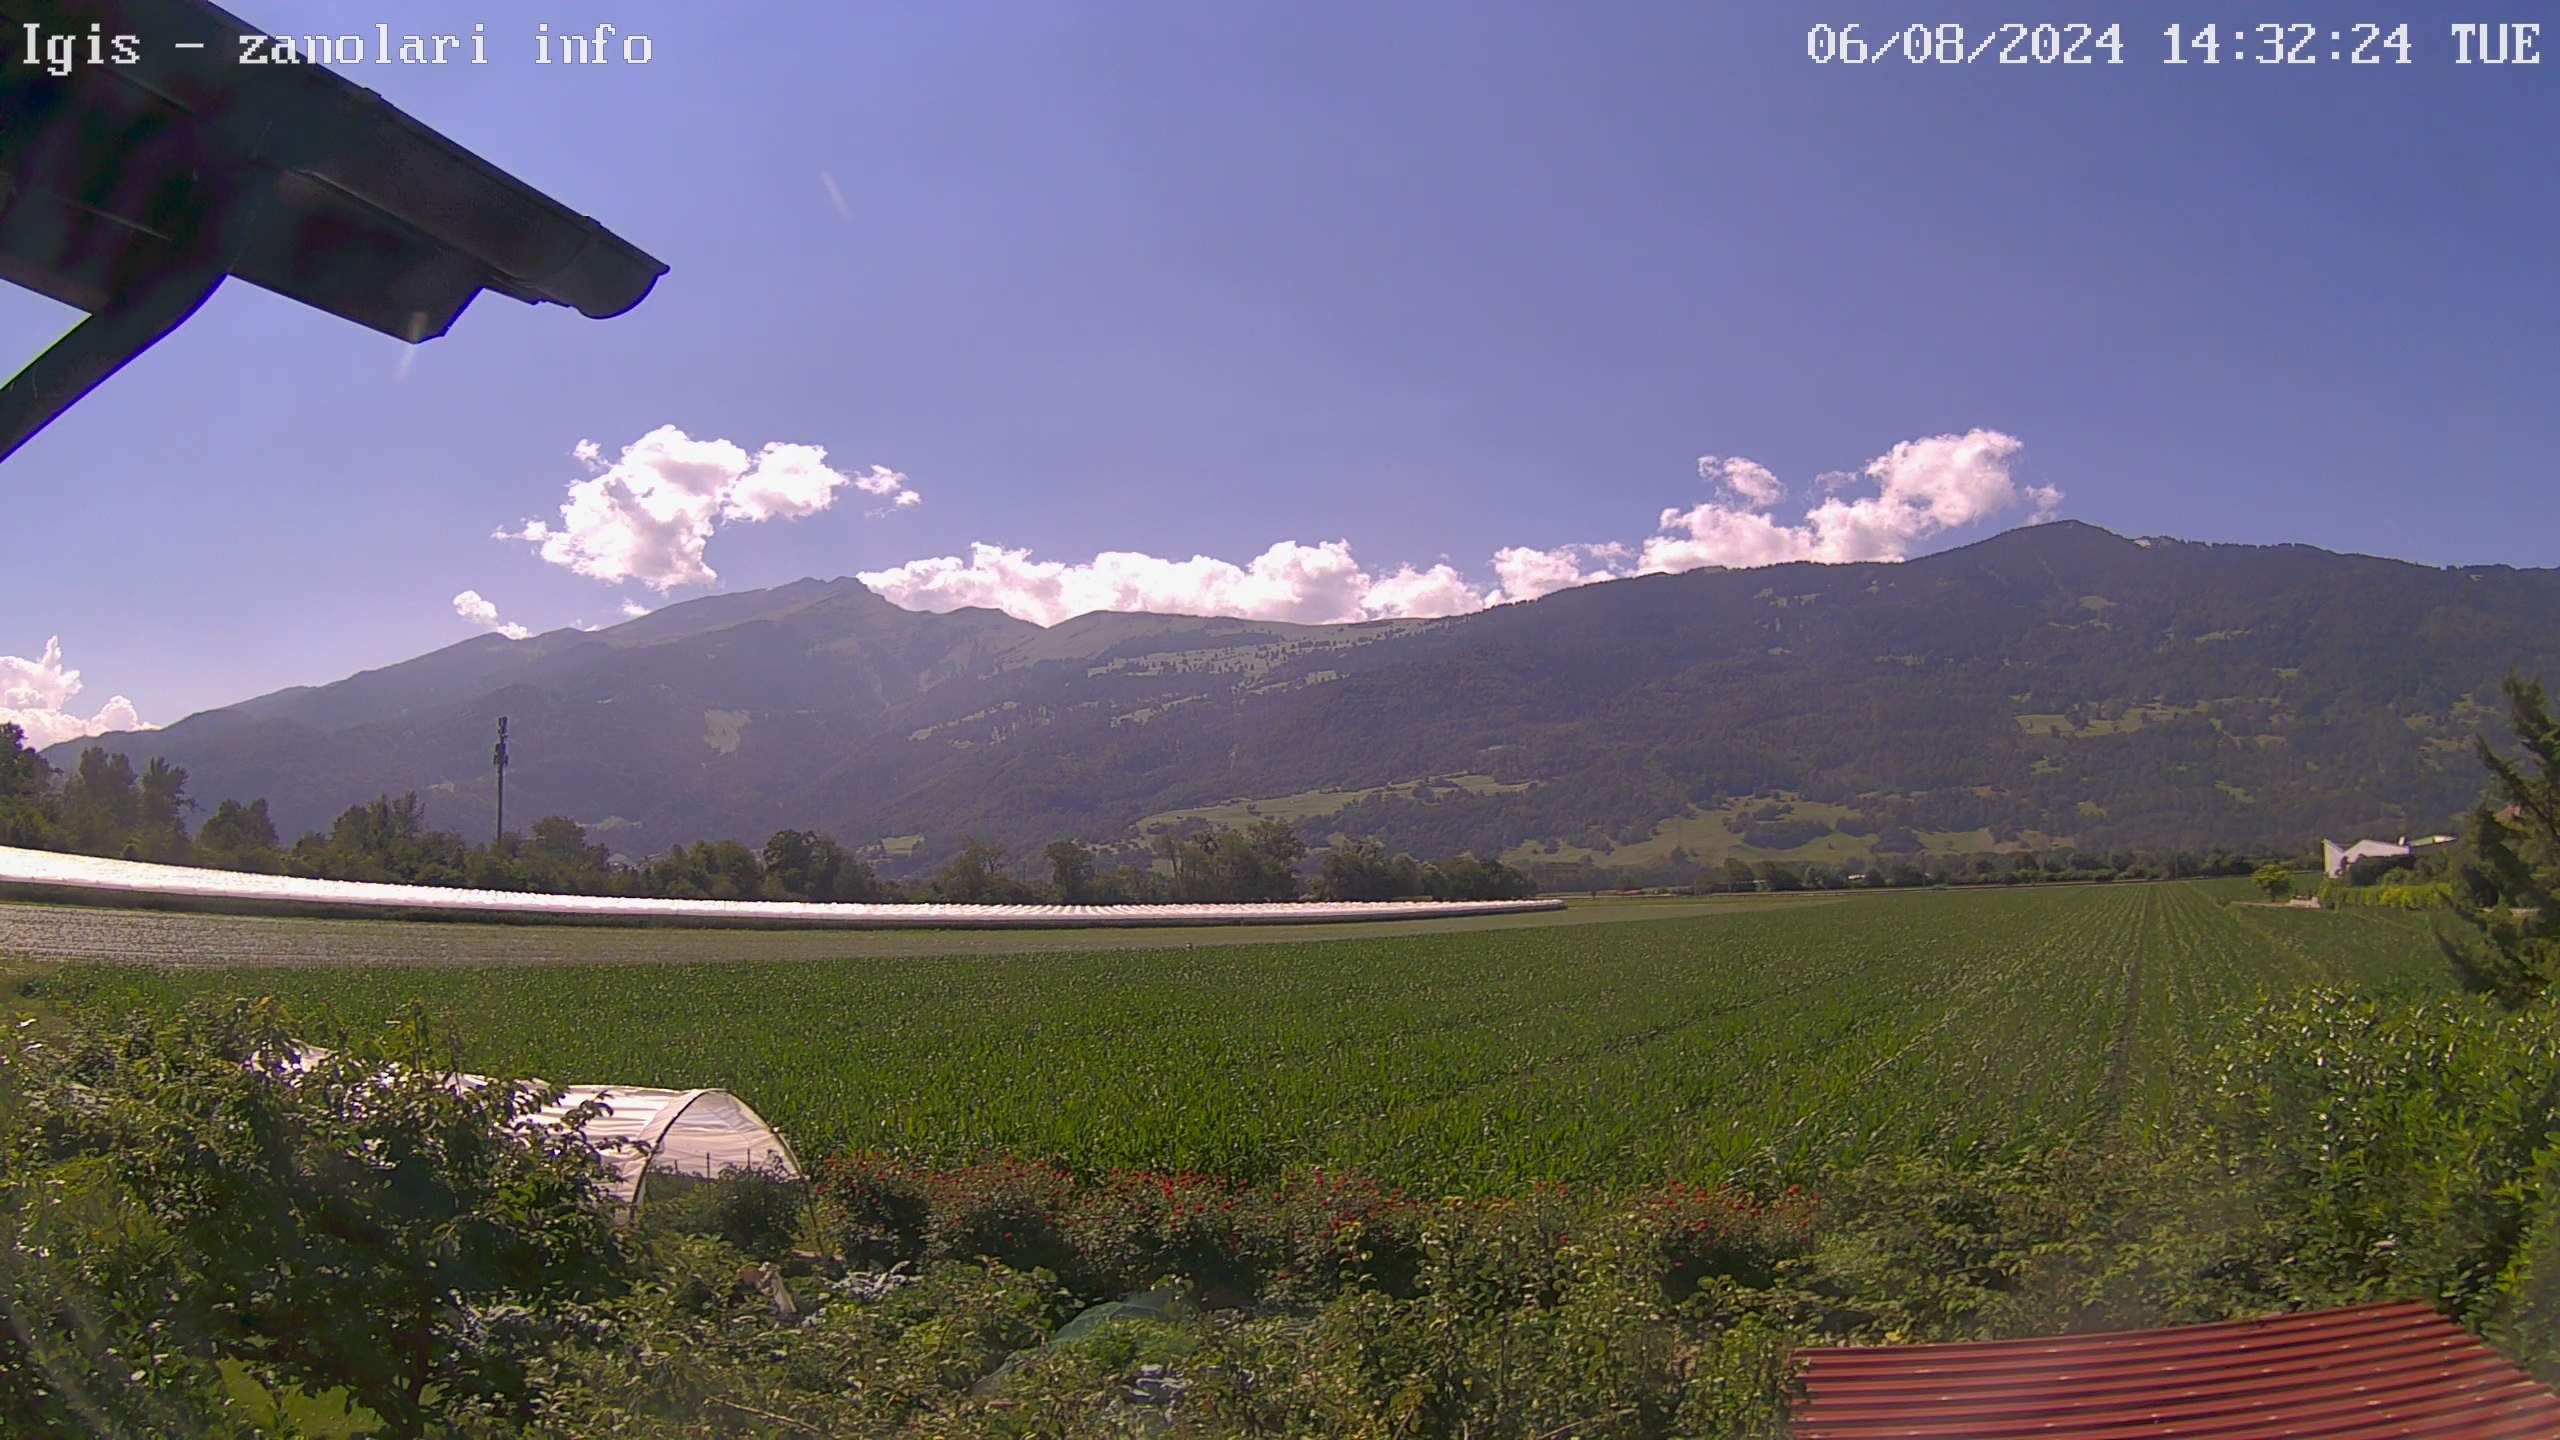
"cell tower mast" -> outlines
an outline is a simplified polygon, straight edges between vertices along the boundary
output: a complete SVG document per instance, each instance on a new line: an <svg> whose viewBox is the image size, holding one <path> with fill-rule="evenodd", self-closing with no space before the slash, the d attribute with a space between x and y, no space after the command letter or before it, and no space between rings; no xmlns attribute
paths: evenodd
<svg viewBox="0 0 2560 1440"><path fill-rule="evenodd" d="M493 754L493 761L497 776L497 821L496 834L493 838L493 850L502 847L504 831L504 776L508 761L507 743L508 721L503 715L497 721L497 738Z"/></svg>

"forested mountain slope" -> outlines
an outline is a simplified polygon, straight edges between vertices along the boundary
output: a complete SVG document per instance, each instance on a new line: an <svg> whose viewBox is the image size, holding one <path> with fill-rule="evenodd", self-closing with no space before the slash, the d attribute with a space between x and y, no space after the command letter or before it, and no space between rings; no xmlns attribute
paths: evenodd
<svg viewBox="0 0 2560 1440"><path fill-rule="evenodd" d="M2434 828L2480 783L2465 749L2508 669L2560 676L2560 572L2484 566L2442 569L2310 549L2130 540L2064 521L1900 564L1794 565L1617 580L1450 620L1319 626L1145 615L1090 614L1046 630L987 610L910 613L845 578L691 601L601 632L479 638L330 685L289 690L98 744L186 765L201 799L266 795L288 834L382 791L420 790L437 824L475 833L491 821L493 721L511 718L510 818L564 812L632 855L700 837L818 827L922 865L971 836L1007 842L1128 839L1169 820L1275 814L1435 855L1463 849L1630 861L2070 842L2085 847L2307 844L2315 834Z"/></svg>

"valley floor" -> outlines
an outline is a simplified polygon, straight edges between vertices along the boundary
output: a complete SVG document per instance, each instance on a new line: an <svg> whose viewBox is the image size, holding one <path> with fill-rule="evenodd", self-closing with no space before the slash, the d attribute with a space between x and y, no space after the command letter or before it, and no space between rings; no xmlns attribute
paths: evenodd
<svg viewBox="0 0 2560 1440"><path fill-rule="evenodd" d="M1257 1178L1307 1166L1342 1167L1437 1193L1502 1191L1543 1179L1607 1185L1795 1175L1885 1152L1997 1150L2089 1140L2118 1127L2177 1127L2217 1026L2261 997L2316 983L2441 989L2444 968L2413 916L2242 909L2205 884L1592 903L1433 935L1403 923L1384 935L1130 936L1093 949L1093 937L628 932L244 919L0 906L0 953L139 959L144 965L26 965L20 981L47 995L167 1008L196 993L275 994L297 1012L371 1023L414 999L450 1022L481 1069L736 1091L814 1155L847 1144L958 1162L991 1148L1086 1167L1138 1167ZM282 963L207 967L211 955Z"/></svg>

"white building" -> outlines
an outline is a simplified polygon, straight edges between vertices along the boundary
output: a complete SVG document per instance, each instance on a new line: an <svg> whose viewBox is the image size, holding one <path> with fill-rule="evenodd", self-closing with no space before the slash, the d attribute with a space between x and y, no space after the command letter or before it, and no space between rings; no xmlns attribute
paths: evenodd
<svg viewBox="0 0 2560 1440"><path fill-rule="evenodd" d="M2409 856L2452 843L2457 837L2446 835L2423 836L2414 841L2404 836L2395 841L2361 840L2345 846L2323 838L2323 863L2326 876L2332 879L2342 878L2350 867L2364 859Z"/></svg>

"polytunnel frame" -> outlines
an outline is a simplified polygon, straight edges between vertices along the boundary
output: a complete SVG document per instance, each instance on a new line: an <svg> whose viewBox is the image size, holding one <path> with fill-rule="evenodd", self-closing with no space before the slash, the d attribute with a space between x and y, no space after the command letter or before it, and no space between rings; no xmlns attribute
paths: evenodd
<svg viewBox="0 0 2560 1440"><path fill-rule="evenodd" d="M792 1182L804 1185L809 1181L808 1173L786 1135L736 1093L715 1086L675 1092L638 1134L623 1142L641 1151L642 1160L629 1197L621 1204L627 1219L636 1220L647 1195L649 1181L660 1155L666 1152L665 1137L680 1124L685 1114L706 1096L724 1096L753 1119L773 1143L790 1168ZM609 1107L612 1087L596 1087L606 1092L596 1098ZM717 1174L701 1178L717 1179Z"/></svg>
<svg viewBox="0 0 2560 1440"><path fill-rule="evenodd" d="M665 1138L694 1106L709 1096L724 1097L752 1120L790 1168L789 1183L806 1186L812 1178L786 1135L736 1092L718 1086L675 1090L644 1086L560 1084L523 1076L512 1082L553 1092L553 1103L517 1116L511 1129L539 1129L578 1137L607 1172L606 1205L620 1224L636 1223L654 1164L665 1149ZM564 1117L585 1105L594 1104L609 1118L616 1095L666 1097L635 1134L598 1140L589 1124L569 1125ZM285 1070L297 1078L331 1055L326 1048L295 1043L282 1058ZM620 1194L620 1172L612 1153L627 1147L639 1158L627 1195ZM496 1082L490 1077L456 1071L446 1077L450 1087L471 1091Z"/></svg>

